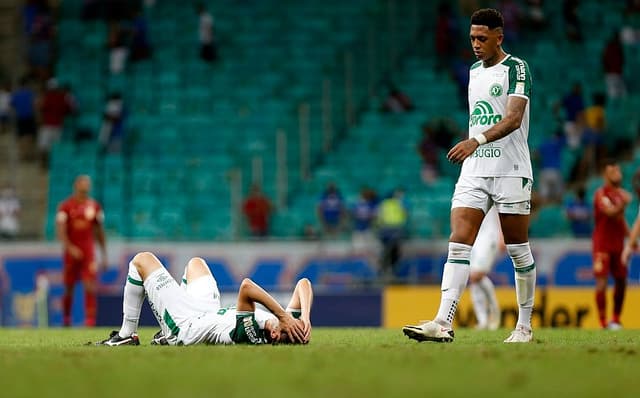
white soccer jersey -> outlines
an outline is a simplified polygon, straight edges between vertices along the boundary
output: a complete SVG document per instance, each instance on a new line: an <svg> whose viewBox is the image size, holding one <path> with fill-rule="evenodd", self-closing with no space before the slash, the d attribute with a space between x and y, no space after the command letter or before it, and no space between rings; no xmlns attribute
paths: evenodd
<svg viewBox="0 0 640 398"><path fill-rule="evenodd" d="M182 332L179 336L180 342L185 345L202 344L234 344L230 334L236 326L236 311L235 307L228 307L222 308L216 312L209 312L193 320L187 329ZM260 309L256 309L254 315L257 323L260 329L264 329L267 320L273 319L277 319L274 315L267 311Z"/></svg>
<svg viewBox="0 0 640 398"><path fill-rule="evenodd" d="M469 138L473 137L486 131L506 116L507 101L509 96L517 96L530 100L532 81L527 62L508 54L501 63L485 68L480 61L471 66L468 95L469 103ZM530 102L526 106L521 126L502 139L479 146L475 152L464 161L461 172L462 176L485 177L499 177L504 176L533 178L529 150L527 142L530 122L529 116Z"/></svg>

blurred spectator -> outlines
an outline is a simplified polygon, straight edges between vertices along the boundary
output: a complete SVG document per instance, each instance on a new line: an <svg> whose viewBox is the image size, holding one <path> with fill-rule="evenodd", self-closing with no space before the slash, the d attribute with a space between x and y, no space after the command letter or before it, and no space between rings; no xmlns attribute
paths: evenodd
<svg viewBox="0 0 640 398"><path fill-rule="evenodd" d="M5 82L0 88L0 134L2 134L8 130L11 112L11 87L9 83Z"/></svg>
<svg viewBox="0 0 640 398"><path fill-rule="evenodd" d="M385 199L379 204L377 214L377 222L379 238L383 248L381 259L381 270L382 274L388 276L392 275L401 257L401 250L402 242L405 237L408 215L407 208L404 202L404 191L398 187L389 197Z"/></svg>
<svg viewBox="0 0 640 398"><path fill-rule="evenodd" d="M40 107L41 123L38 134L38 147L41 157L42 165L43 169L48 167L48 158L52 145L60 139L65 117L72 112L72 106L68 101L65 92L59 88L56 80L52 78L48 80L46 88Z"/></svg>
<svg viewBox="0 0 640 398"><path fill-rule="evenodd" d="M567 140L568 145L572 148L577 148L580 144L582 137L582 131L578 124L578 117L585 109L582 91L582 85L577 81L573 86L571 92L564 97L562 101L562 106L565 115L564 130Z"/></svg>
<svg viewBox="0 0 640 398"><path fill-rule="evenodd" d="M560 130L557 130L552 136L547 138L542 142L537 151L539 162L540 171L538 180L539 182L539 191L540 199L545 203L561 203L564 192L564 184L562 174L562 155L566 142Z"/></svg>
<svg viewBox="0 0 640 398"><path fill-rule="evenodd" d="M527 7L525 12L527 24L532 31L537 31L546 27L547 22L546 17L543 6L543 0L526 0Z"/></svg>
<svg viewBox="0 0 640 398"><path fill-rule="evenodd" d="M501 0L497 7L503 15L504 23L504 40L506 45L509 46L519 41L520 12L518 4L513 0Z"/></svg>
<svg viewBox="0 0 640 398"><path fill-rule="evenodd" d="M51 15L51 11L47 1L30 1L23 10L23 16L28 48L28 60L30 67L30 74L36 77L41 81L48 79L50 74L53 53L52 42L54 35L54 23Z"/></svg>
<svg viewBox="0 0 640 398"><path fill-rule="evenodd" d="M67 84L62 85L62 90L65 96L65 100L69 105L71 110L71 114L75 114L78 113L79 109L79 105L76 97L74 93L71 85L67 83Z"/></svg>
<svg viewBox="0 0 640 398"><path fill-rule="evenodd" d="M419 153L423 163L421 173L422 181L425 183L432 183L439 177L439 159L440 149L437 144L436 139L436 133L434 128L430 125L425 123L422 127L423 136L417 147L418 153Z"/></svg>
<svg viewBox="0 0 640 398"><path fill-rule="evenodd" d="M126 66L128 55L128 34L120 22L113 22L110 26L108 41L109 55L109 69L112 74L119 74L123 72Z"/></svg>
<svg viewBox="0 0 640 398"><path fill-rule="evenodd" d="M640 0L627 0L626 3L626 8L625 12L628 14L635 14L640 13Z"/></svg>
<svg viewBox="0 0 640 398"><path fill-rule="evenodd" d="M606 112L605 108L606 100L606 96L602 93L595 93L593 96L593 104L584 111L584 120L585 126L582 143L586 151L593 151L593 165L592 163L593 172L600 169L605 158L607 156L604 136L606 128Z"/></svg>
<svg viewBox="0 0 640 398"><path fill-rule="evenodd" d="M623 78L624 52L621 40L620 41L620 36L616 31L612 36L607 43L602 55L602 62L605 75L605 81L607 88L607 94L609 99L617 99L626 95L626 86Z"/></svg>
<svg viewBox="0 0 640 398"><path fill-rule="evenodd" d="M120 152L122 147L122 142L125 137L125 124L127 113L121 94L115 93L111 94L106 104L103 116L103 120L99 135L99 142L104 150L108 152Z"/></svg>
<svg viewBox="0 0 640 398"><path fill-rule="evenodd" d="M15 238L19 231L19 221L18 217L21 207L20 202L13 188L7 187L0 192L0 239L5 239L10 240Z"/></svg>
<svg viewBox="0 0 640 398"><path fill-rule="evenodd" d="M573 235L578 238L583 238L590 237L592 233L592 212L591 205L586 202L586 193L584 188L580 187L577 191L575 197L568 202L566 206L566 214L568 219L569 219Z"/></svg>
<svg viewBox="0 0 640 398"><path fill-rule="evenodd" d="M435 29L435 40L436 68L439 70L448 70L453 56L457 53L458 35L458 28L455 16L452 8L450 4L446 2L441 2L438 7Z"/></svg>
<svg viewBox="0 0 640 398"><path fill-rule="evenodd" d="M382 106L382 111L385 112L397 113L402 113L413 110L414 107L410 98L396 87L390 86L389 93Z"/></svg>
<svg viewBox="0 0 640 398"><path fill-rule="evenodd" d="M16 132L18 138L22 160L33 160L33 148L35 140L37 127L35 117L35 94L28 85L29 81L25 76L20 81L18 89L12 94L10 102L15 114Z"/></svg>
<svg viewBox="0 0 640 398"><path fill-rule="evenodd" d="M264 196L259 185L255 184L251 188L250 193L243 204L243 212L247 220L250 230L252 236L257 237L267 237L269 230L269 220L273 211L273 207L270 201Z"/></svg>
<svg viewBox="0 0 640 398"><path fill-rule="evenodd" d="M218 56L217 46L215 42L213 26L214 22L212 16L206 9L203 3L199 3L197 6L197 10L199 18L198 30L199 34L200 50L200 58L207 62L213 62L217 60Z"/></svg>
<svg viewBox="0 0 640 398"><path fill-rule="evenodd" d="M151 57L152 51L148 36L148 25L147 20L139 9L134 12L132 24L131 53L131 61L133 62L148 59Z"/></svg>
<svg viewBox="0 0 640 398"><path fill-rule="evenodd" d="M568 39L573 42L582 41L582 32L581 21L580 21L578 8L579 4L579 0L564 0L563 7L563 16L566 34Z"/></svg>
<svg viewBox="0 0 640 398"><path fill-rule="evenodd" d="M336 236L340 231L343 225L345 216L345 205L341 194L334 183L329 183L326 189L323 193L317 207L317 214L322 228L323 236Z"/></svg>
<svg viewBox="0 0 640 398"><path fill-rule="evenodd" d="M475 62L472 58L472 53L467 46L460 51L460 56L453 60L451 68L451 72L457 86L459 103L463 109L468 109L468 96L469 74L469 66Z"/></svg>
<svg viewBox="0 0 640 398"><path fill-rule="evenodd" d="M365 187L361 189L360 196L356 202L352 207L351 211L351 215L353 222L353 231L352 240L354 248L361 249L370 246L373 241L372 228L376 215L377 198L374 190Z"/></svg>

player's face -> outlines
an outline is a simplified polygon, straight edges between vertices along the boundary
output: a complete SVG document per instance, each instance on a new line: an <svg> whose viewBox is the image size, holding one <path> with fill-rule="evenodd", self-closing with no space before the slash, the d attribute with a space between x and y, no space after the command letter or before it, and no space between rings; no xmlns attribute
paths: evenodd
<svg viewBox="0 0 640 398"><path fill-rule="evenodd" d="M605 178L613 185L618 186L621 184L622 180L622 174L619 166L617 165L607 165L605 171Z"/></svg>
<svg viewBox="0 0 640 398"><path fill-rule="evenodd" d="M504 37L501 29L498 28L494 29L490 29L484 25L471 25L470 32L470 40L473 52L477 59L484 62L488 62L495 58L498 54L498 49L502 42Z"/></svg>
<svg viewBox="0 0 640 398"><path fill-rule="evenodd" d="M87 178L81 178L76 181L75 186L75 190L77 195L81 197L88 197L91 189L91 183L89 179Z"/></svg>

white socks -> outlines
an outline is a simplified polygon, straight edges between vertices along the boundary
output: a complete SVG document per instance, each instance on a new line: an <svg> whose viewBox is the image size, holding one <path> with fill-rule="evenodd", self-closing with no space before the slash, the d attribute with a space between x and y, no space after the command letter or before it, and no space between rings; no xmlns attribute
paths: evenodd
<svg viewBox="0 0 640 398"><path fill-rule="evenodd" d="M441 288L441 303L435 321L445 327L451 328L459 299L466 286L469 277L470 269L470 260L471 246L465 244L450 242L448 248L448 257L444 267Z"/></svg>
<svg viewBox="0 0 640 398"><path fill-rule="evenodd" d="M122 337L129 337L137 331L138 324L142 305L144 301L144 292L143 281L134 265L130 261L127 278L124 289L123 306L123 322L120 330L118 334Z"/></svg>
<svg viewBox="0 0 640 398"><path fill-rule="evenodd" d="M478 322L478 326L483 327L487 327L489 322L489 314L499 314L500 311L495 292L495 288L491 280L486 275L479 281L469 286L475 314Z"/></svg>
<svg viewBox="0 0 640 398"><path fill-rule="evenodd" d="M521 244L511 244L507 245L507 250L513 262L515 274L515 280L517 299L519 307L519 313L517 326L522 326L531 330L531 316L534 303L536 276L535 264L530 248L529 241Z"/></svg>

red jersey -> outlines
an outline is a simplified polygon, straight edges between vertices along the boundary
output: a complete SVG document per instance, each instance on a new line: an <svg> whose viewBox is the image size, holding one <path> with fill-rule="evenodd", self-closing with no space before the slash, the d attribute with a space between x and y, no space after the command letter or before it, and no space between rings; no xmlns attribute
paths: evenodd
<svg viewBox="0 0 640 398"><path fill-rule="evenodd" d="M593 252L622 252L624 247L624 241L627 230L627 226L624 217L624 213L611 217L606 215L604 211L605 205L608 201L617 206L625 200L622 191L618 188L607 186L603 186L596 191L594 195L594 214L595 226L593 234Z"/></svg>
<svg viewBox="0 0 640 398"><path fill-rule="evenodd" d="M59 90L46 92L41 108L42 125L61 127L64 121L64 117L71 111L71 107L66 97L65 93Z"/></svg>
<svg viewBox="0 0 640 398"><path fill-rule="evenodd" d="M64 223L69 241L80 249L84 253L85 259L92 259L94 256L94 229L97 224L101 224L104 219L104 215L100 205L94 199L88 199L84 201L80 201L73 197L71 197L60 203L56 217L56 221L60 223Z"/></svg>

